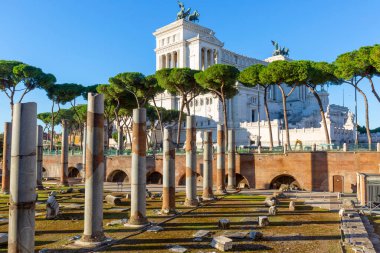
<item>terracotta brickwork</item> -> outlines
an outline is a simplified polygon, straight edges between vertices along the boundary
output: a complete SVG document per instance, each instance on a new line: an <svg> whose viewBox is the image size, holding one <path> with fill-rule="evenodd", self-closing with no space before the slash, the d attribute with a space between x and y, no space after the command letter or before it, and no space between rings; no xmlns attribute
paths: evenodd
<svg viewBox="0 0 380 253"><path fill-rule="evenodd" d="M288 175L294 177L302 188L306 190L327 191L333 191L334 187L333 176L342 176L343 180L343 192L352 192L356 191L356 172L369 173L380 173L380 152L305 152L303 153L273 154L237 154L236 159L236 167L237 179L245 179L248 184L251 188L264 189L268 189L273 179L282 175ZM130 167L131 161L130 156L112 156L107 158L106 165L106 177L109 182L112 178L112 174L116 171L124 171L130 180ZM47 172L47 176L52 177L59 177L59 156L44 156L44 168ZM155 156L147 156L147 177L156 171L162 175L162 155ZM176 165L176 185L185 183L185 155L176 155L175 161ZM79 156L69 156L69 170L74 167L81 171L82 169L82 158ZM197 161L198 184L202 183L203 167L203 156L198 154ZM214 154L213 161L213 169L214 183L216 183L216 157Z"/></svg>

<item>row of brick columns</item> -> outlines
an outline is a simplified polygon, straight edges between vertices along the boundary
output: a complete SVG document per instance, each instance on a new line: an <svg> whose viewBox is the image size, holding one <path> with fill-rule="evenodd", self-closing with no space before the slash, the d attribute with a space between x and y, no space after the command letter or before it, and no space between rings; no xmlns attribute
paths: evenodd
<svg viewBox="0 0 380 253"><path fill-rule="evenodd" d="M36 126L37 118L37 103L14 104L13 122L12 127L6 124L5 148L9 151L10 146L6 136L12 134L11 142L12 146L10 163L5 160L4 164L10 164L10 184L9 233L8 252L34 252L36 186L41 185L42 163L41 128ZM104 148L104 95L89 93L86 129L85 198L84 221L84 231L81 239L75 242L79 247L86 246L96 246L106 240L103 230L103 190L105 165ZM149 225L146 215L146 109L134 109L133 114L133 137L131 191L131 210L128 225L134 227ZM162 214L175 214L175 152L171 128L165 128L164 133L164 169ZM192 206L198 205L196 182L196 151L195 116L187 116L186 153L187 178L186 183L186 198L185 205ZM204 179L203 196L206 201L214 198L212 187L212 132L208 130L205 134L204 151ZM68 150L66 146L67 125L64 121L63 128L63 137L61 177L60 183L67 186L67 162ZM217 183L217 189L224 189L221 193L225 193L224 175L222 180ZM225 154L218 150L218 160ZM223 129L220 125L217 129ZM37 166L29 166L33 163Z"/></svg>

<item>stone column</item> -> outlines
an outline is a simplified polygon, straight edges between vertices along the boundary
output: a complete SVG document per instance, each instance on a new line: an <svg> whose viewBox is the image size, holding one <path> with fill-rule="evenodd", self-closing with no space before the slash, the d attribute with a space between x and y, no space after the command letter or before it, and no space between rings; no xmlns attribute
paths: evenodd
<svg viewBox="0 0 380 253"><path fill-rule="evenodd" d="M37 147L36 151L37 151L36 155L37 159L36 166L37 184L37 188L41 190L45 188L43 188L42 180L42 176L43 158L43 127L39 125L37 127L37 138L36 143L37 141Z"/></svg>
<svg viewBox="0 0 380 253"><path fill-rule="evenodd" d="M16 103L13 108L12 139L10 182L9 215L8 242L8 252L14 253L19 252L34 252L35 242L34 238L35 232L35 208L36 194L35 190L36 186L36 145L37 107L36 103Z"/></svg>
<svg viewBox="0 0 380 253"><path fill-rule="evenodd" d="M377 143L377 152L380 152L380 143Z"/></svg>
<svg viewBox="0 0 380 253"><path fill-rule="evenodd" d="M168 127L164 128L163 145L163 191L162 213L168 214L177 212L175 210L175 148L172 141L172 128Z"/></svg>
<svg viewBox="0 0 380 253"><path fill-rule="evenodd" d="M226 192L225 187L225 139L224 128L223 124L218 124L217 127L217 193L219 194L223 194Z"/></svg>
<svg viewBox="0 0 380 253"><path fill-rule="evenodd" d="M186 153L186 197L184 205L187 206L198 206L198 201L196 197L196 192L197 188L196 181L196 138L195 115L190 115L192 116L187 116L186 120L186 145L185 149Z"/></svg>
<svg viewBox="0 0 380 253"><path fill-rule="evenodd" d="M166 62L165 66L166 68L170 68L169 61L169 55L171 54L167 53L166 56Z"/></svg>
<svg viewBox="0 0 380 253"><path fill-rule="evenodd" d="M87 125L85 122L83 130L82 151L82 176L83 176L82 180L83 182L85 181L86 169L86 161L87 143ZM106 136L105 134L104 136Z"/></svg>
<svg viewBox="0 0 380 253"><path fill-rule="evenodd" d="M209 49L205 48L204 55L204 69L207 69L208 65L208 50Z"/></svg>
<svg viewBox="0 0 380 253"><path fill-rule="evenodd" d="M68 146L68 140L69 142L68 133L68 121L66 120L62 120L62 131L61 150L61 170L60 174L61 174L60 184L64 186L68 186L68 151L69 153Z"/></svg>
<svg viewBox="0 0 380 253"><path fill-rule="evenodd" d="M343 143L343 147L342 148L344 152L347 152L348 151L347 144L345 143Z"/></svg>
<svg viewBox="0 0 380 253"><path fill-rule="evenodd" d="M212 138L212 131L207 131L205 132L204 133L204 145L203 143L204 151L203 158L204 162L203 169L203 193L202 198L205 200L210 200L214 199L213 190L213 170L212 161L213 163L212 147L213 143Z"/></svg>
<svg viewBox="0 0 380 253"><path fill-rule="evenodd" d="M98 94L88 93L87 125L86 160L85 200L84 221L84 232L81 241L87 243L96 244L104 240L105 238L103 231L103 195L104 161L104 98L103 94Z"/></svg>
<svg viewBox="0 0 380 253"><path fill-rule="evenodd" d="M236 176L235 157L235 131L231 129L232 130L228 130L228 183L227 188L230 189L236 189Z"/></svg>
<svg viewBox="0 0 380 253"><path fill-rule="evenodd" d="M12 129L12 125L10 122L6 122L4 125L3 147L3 153L2 174L2 193L5 194L9 194L10 175L11 157L11 149Z"/></svg>
<svg viewBox="0 0 380 253"><path fill-rule="evenodd" d="M171 68L175 68L175 60L174 57L175 59L174 54L175 56L174 52L175 51L171 52Z"/></svg>
<svg viewBox="0 0 380 253"><path fill-rule="evenodd" d="M130 218L128 224L132 226L145 226L148 222L146 215L146 111L145 107L140 109L133 109L133 128L132 149L131 188L131 207Z"/></svg>

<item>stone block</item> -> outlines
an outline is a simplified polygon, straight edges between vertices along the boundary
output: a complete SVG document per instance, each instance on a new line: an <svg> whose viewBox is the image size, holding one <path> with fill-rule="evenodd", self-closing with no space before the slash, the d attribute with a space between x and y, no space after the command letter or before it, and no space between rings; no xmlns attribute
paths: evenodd
<svg viewBox="0 0 380 253"><path fill-rule="evenodd" d="M246 238L249 232L247 231L227 231L222 235L228 238L235 239L242 239Z"/></svg>
<svg viewBox="0 0 380 253"><path fill-rule="evenodd" d="M277 210L278 211L276 206L271 206L270 208L269 206L268 214L274 216L277 214Z"/></svg>
<svg viewBox="0 0 380 253"><path fill-rule="evenodd" d="M211 246L219 250L225 252L223 251L227 251L231 249L232 249L232 239L228 238L224 236L216 236L218 237L214 237L211 243Z"/></svg>
<svg viewBox="0 0 380 253"><path fill-rule="evenodd" d="M125 219L114 220L110 222L107 223L106 226L110 226L123 225L128 222L128 219L124 218Z"/></svg>
<svg viewBox="0 0 380 253"><path fill-rule="evenodd" d="M248 237L253 240L261 240L263 238L263 234L260 232L252 230L251 232L250 230Z"/></svg>
<svg viewBox="0 0 380 253"><path fill-rule="evenodd" d="M183 253L187 252L187 249L186 248L179 245L176 245L172 246L170 249L169 247L169 251L177 253Z"/></svg>
<svg viewBox="0 0 380 253"><path fill-rule="evenodd" d="M46 219L53 219L57 217L59 212L59 204L55 198L55 196L51 194L48 198L47 202L46 203Z"/></svg>
<svg viewBox="0 0 380 253"><path fill-rule="evenodd" d="M8 242L8 234L6 233L0 233L0 245L7 244Z"/></svg>
<svg viewBox="0 0 380 253"><path fill-rule="evenodd" d="M294 201L290 201L289 206L289 211L295 211L296 208L295 203Z"/></svg>
<svg viewBox="0 0 380 253"><path fill-rule="evenodd" d="M230 220L228 219L220 219L218 222L218 228L221 229L229 229L230 227Z"/></svg>
<svg viewBox="0 0 380 253"><path fill-rule="evenodd" d="M208 237L211 235L211 232L207 230L198 230L197 232L193 234L194 239L195 238L199 238Z"/></svg>
<svg viewBox="0 0 380 253"><path fill-rule="evenodd" d="M165 230L160 226L153 226L149 228L148 227L147 232L152 232L157 233L163 230Z"/></svg>
<svg viewBox="0 0 380 253"><path fill-rule="evenodd" d="M259 227L264 227L269 225L269 220L267 216L259 216L258 219L258 223Z"/></svg>
<svg viewBox="0 0 380 253"><path fill-rule="evenodd" d="M121 205L121 199L120 197L116 197L112 195L108 195L105 197L105 201L109 204L118 206Z"/></svg>

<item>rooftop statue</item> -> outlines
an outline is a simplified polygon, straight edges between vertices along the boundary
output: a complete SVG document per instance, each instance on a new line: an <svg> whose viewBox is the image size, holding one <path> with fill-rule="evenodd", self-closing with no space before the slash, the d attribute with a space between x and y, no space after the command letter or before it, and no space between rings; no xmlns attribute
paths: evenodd
<svg viewBox="0 0 380 253"><path fill-rule="evenodd" d="M284 47L280 47L278 43L278 42L271 40L272 44L275 48L272 54L274 56L280 55L285 56L289 56L289 49Z"/></svg>
<svg viewBox="0 0 380 253"><path fill-rule="evenodd" d="M191 9L191 8L186 9L183 3L179 1L178 0L178 4L180 8L180 10L177 14L177 16L176 20L184 19L193 22L199 22L199 17L200 15L198 11L196 10L191 14L190 15Z"/></svg>
<svg viewBox="0 0 380 253"><path fill-rule="evenodd" d="M185 7L183 3L179 1L178 0L178 4L180 8L180 10L177 14L177 20L184 19L185 19L190 15L191 9L192 8L187 8L189 9L185 10Z"/></svg>
<svg viewBox="0 0 380 253"><path fill-rule="evenodd" d="M200 15L198 11L196 9L195 12L189 16L189 21L194 22L199 22L199 17Z"/></svg>

